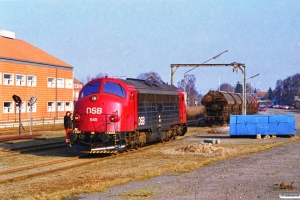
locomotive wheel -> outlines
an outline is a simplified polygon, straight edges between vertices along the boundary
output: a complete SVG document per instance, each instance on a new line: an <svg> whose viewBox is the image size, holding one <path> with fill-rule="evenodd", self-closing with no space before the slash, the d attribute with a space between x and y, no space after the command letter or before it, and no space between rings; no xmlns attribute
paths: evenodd
<svg viewBox="0 0 300 200"><path fill-rule="evenodd" d="M144 132L140 132L138 140L140 141L138 141L139 145L140 146L144 146L146 143L146 133Z"/></svg>
<svg viewBox="0 0 300 200"><path fill-rule="evenodd" d="M187 126L184 126L182 131L180 135L182 136L186 134L185 133L187 132Z"/></svg>
<svg viewBox="0 0 300 200"><path fill-rule="evenodd" d="M120 151L122 153L126 153L130 151L125 147L124 149Z"/></svg>

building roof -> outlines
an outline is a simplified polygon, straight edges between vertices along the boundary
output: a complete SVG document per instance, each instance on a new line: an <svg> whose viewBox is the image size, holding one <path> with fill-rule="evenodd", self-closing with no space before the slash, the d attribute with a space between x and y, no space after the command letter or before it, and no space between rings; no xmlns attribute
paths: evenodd
<svg viewBox="0 0 300 200"><path fill-rule="evenodd" d="M11 61L28 62L33 63L50 65L61 66L69 68L73 68L72 66L61 60L30 44L22 40L9 38L1 36L0 37L0 59L8 60Z"/></svg>
<svg viewBox="0 0 300 200"><path fill-rule="evenodd" d="M264 97L268 92L257 92L257 96L260 97Z"/></svg>
<svg viewBox="0 0 300 200"><path fill-rule="evenodd" d="M84 84L82 82L75 78L74 79L74 83L77 84Z"/></svg>

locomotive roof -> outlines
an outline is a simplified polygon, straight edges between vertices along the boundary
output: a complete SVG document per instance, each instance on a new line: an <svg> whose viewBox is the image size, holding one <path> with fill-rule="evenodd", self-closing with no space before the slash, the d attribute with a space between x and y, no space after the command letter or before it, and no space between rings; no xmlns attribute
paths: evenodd
<svg viewBox="0 0 300 200"><path fill-rule="evenodd" d="M156 94L165 94L174 95L178 95L177 88L173 85L163 84L157 83L159 82L154 82L138 79L127 78L126 80L121 80L124 82L129 85L131 85L135 87L139 92L139 93Z"/></svg>

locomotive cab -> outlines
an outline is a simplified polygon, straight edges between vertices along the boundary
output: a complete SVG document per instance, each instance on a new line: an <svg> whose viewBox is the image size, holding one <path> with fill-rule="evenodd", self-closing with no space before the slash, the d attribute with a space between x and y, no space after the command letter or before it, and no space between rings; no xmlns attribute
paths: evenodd
<svg viewBox="0 0 300 200"><path fill-rule="evenodd" d="M131 124L126 120L133 120L133 116L128 115L124 117L123 113L125 109L131 108L135 105L132 100L134 93L128 94L128 89L126 85L116 79L111 79L107 78L105 79L96 79L86 84L79 94L80 98L75 104L74 117L74 131L71 135L71 141L76 149L82 151L105 151L113 149L121 149L125 147L125 134L121 129L134 129L134 127L125 126Z"/></svg>

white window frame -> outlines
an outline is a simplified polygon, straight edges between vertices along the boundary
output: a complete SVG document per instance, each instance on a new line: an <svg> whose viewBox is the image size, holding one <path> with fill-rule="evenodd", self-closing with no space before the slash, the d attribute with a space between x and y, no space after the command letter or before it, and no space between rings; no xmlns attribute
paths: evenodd
<svg viewBox="0 0 300 200"><path fill-rule="evenodd" d="M65 85L66 83L65 88L73 88L73 79L65 79Z"/></svg>
<svg viewBox="0 0 300 200"><path fill-rule="evenodd" d="M57 101L57 110L60 111L64 111L64 102L61 101ZM60 104L60 105L59 106L59 104Z"/></svg>
<svg viewBox="0 0 300 200"><path fill-rule="evenodd" d="M16 86L26 86L25 78L26 76L22 74L16 74ZM18 76L22 77L20 78L22 79L18 79Z"/></svg>
<svg viewBox="0 0 300 200"><path fill-rule="evenodd" d="M37 76L31 75L27 75L27 86L36 86L37 81L35 80L37 80L36 77ZM32 77L32 80L29 80L30 77Z"/></svg>
<svg viewBox="0 0 300 200"><path fill-rule="evenodd" d="M35 112L36 112L37 106L36 104L38 103L34 103L32 106L32 113ZM30 106L28 102L27 103L27 112L31 113L30 112Z"/></svg>
<svg viewBox="0 0 300 200"><path fill-rule="evenodd" d="M56 84L56 79L53 77L48 77L47 80L47 84L49 88L55 88L56 86L55 82Z"/></svg>
<svg viewBox="0 0 300 200"><path fill-rule="evenodd" d="M14 85L14 74L7 73L3 73L3 77L4 85ZM10 75L10 78L5 78L5 75Z"/></svg>
<svg viewBox="0 0 300 200"><path fill-rule="evenodd" d="M64 88L64 78L57 78L57 87L60 88Z"/></svg>
<svg viewBox="0 0 300 200"><path fill-rule="evenodd" d="M73 109L73 103L71 102L65 102L65 111L72 111ZM67 105L68 104L70 105Z"/></svg>
<svg viewBox="0 0 300 200"><path fill-rule="evenodd" d="M51 102L50 100L48 103L47 101L47 111L50 112L55 112L56 110L56 106L54 101Z"/></svg>
<svg viewBox="0 0 300 200"><path fill-rule="evenodd" d="M76 91L75 94L75 98L79 99L79 91Z"/></svg>
<svg viewBox="0 0 300 200"><path fill-rule="evenodd" d="M10 101L12 102L3 102L3 113L6 114L14 113L14 106L15 108L14 104L15 106L14 102ZM9 106L5 106L5 104L8 104L6 103L11 104Z"/></svg>

